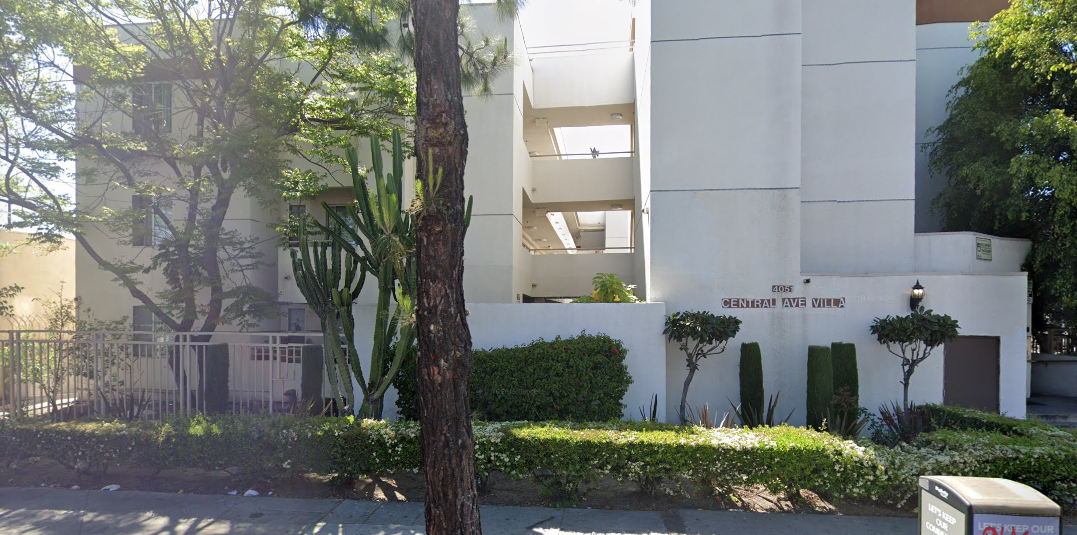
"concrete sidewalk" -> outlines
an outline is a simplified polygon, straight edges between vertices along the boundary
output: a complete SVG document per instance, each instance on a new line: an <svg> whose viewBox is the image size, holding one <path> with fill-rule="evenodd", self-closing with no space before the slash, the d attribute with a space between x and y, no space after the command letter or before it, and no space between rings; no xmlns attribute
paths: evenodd
<svg viewBox="0 0 1077 535"><path fill-rule="evenodd" d="M41 535L217 535L222 534L307 535L416 535L424 533L423 504L412 502L368 502L347 500L217 496L123 491L115 492L37 488L0 488L0 534ZM540 534L549 535L594 534L646 534L715 535L750 533L757 535L800 533L854 534L863 535L916 534L916 519L906 518L768 514L688 510L659 512L483 506L481 510L484 535Z"/></svg>

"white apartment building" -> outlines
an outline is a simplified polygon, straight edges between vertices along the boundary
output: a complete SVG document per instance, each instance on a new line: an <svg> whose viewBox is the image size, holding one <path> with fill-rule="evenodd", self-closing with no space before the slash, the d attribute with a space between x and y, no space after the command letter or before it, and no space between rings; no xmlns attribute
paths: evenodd
<svg viewBox="0 0 1077 535"><path fill-rule="evenodd" d="M740 317L744 325L725 353L705 360L692 385L688 403L722 409L738 398L739 343L761 343L767 395L781 391L782 406L794 410L793 423L804 423L807 347L839 341L857 343L862 406L873 408L901 396L900 361L874 340L868 330L874 317L908 313L910 289L918 281L926 290L923 305L960 321L962 337L924 363L912 378L912 400L976 405L1023 418L1027 393L1028 280L1021 268L1029 243L970 233L941 233L928 207L944 180L926 173L925 131L945 118L946 94L962 66L976 59L967 38L970 22L989 19L1006 0L641 0L609 7L604 22L615 34L588 38L586 25L570 26L562 41L537 39L518 21L503 21L475 5L479 28L506 36L518 59L512 70L497 80L492 96L466 98L470 145L465 187L474 197L474 211L465 246L465 291L475 347L523 344L537 338L602 332L625 341L633 382L625 401L628 418L657 393L665 420L672 420L686 373L683 355L661 335L665 316L674 311L703 310ZM282 322L265 330L315 327L293 280L287 249L278 249L262 283L280 295ZM86 303L101 302L126 315L136 303L80 254L77 286ZM595 273L617 273L647 304L569 305L551 301L587 294ZM375 290L368 287L357 304L358 341L370 344ZM350 190L337 187L295 209L320 216L320 202L347 203ZM266 232L253 205L229 218L256 232Z"/></svg>

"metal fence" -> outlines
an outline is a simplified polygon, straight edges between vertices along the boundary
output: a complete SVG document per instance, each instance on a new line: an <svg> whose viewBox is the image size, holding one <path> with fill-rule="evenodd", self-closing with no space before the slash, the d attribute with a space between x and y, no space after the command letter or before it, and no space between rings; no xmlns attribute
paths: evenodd
<svg viewBox="0 0 1077 535"><path fill-rule="evenodd" d="M321 344L321 333L225 333L69 332L23 330L0 332L0 417L24 417L63 420L88 416L129 419L158 419L209 412L254 413L298 412L304 346Z"/></svg>

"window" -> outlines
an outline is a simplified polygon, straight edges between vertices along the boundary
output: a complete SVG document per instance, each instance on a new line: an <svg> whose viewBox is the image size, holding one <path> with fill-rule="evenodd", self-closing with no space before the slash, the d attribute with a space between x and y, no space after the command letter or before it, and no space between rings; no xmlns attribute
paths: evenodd
<svg viewBox="0 0 1077 535"><path fill-rule="evenodd" d="M159 200L149 195L136 194L132 196L132 210L136 212L132 224L131 245L145 247L160 247L166 239L172 238L165 220L158 213L158 208L165 218L171 219L171 202Z"/></svg>
<svg viewBox="0 0 1077 535"><path fill-rule="evenodd" d="M132 92L132 118L133 132L140 135L158 134L156 135L171 133L172 129L172 87L170 83L150 83L136 86Z"/></svg>
<svg viewBox="0 0 1077 535"><path fill-rule="evenodd" d="M288 223L288 233L289 247L299 247L299 223L302 218L305 217L306 211L305 205L299 204L289 204Z"/></svg>
<svg viewBox="0 0 1077 535"><path fill-rule="evenodd" d="M153 313L149 306L143 305L132 306L132 330L136 332L132 339L136 342L168 342L167 337L160 335L156 336L148 333L165 333L169 331ZM148 357L153 356L162 356L167 349L163 346L146 345L136 345L135 350L138 356Z"/></svg>
<svg viewBox="0 0 1077 535"><path fill-rule="evenodd" d="M330 206L329 209L341 217L347 224L350 228L354 229L356 227L348 214L347 205L338 205L336 206ZM338 231L338 224L336 220L326 215L326 226L335 232ZM341 234L346 238L348 238L349 234ZM348 241L351 242L350 238Z"/></svg>
<svg viewBox="0 0 1077 535"><path fill-rule="evenodd" d="M288 315L287 332L306 332L306 308L288 308Z"/></svg>

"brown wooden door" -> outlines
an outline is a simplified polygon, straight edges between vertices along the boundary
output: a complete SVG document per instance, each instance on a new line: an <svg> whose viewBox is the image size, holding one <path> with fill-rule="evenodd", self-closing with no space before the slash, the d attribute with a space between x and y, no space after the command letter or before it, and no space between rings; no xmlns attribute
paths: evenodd
<svg viewBox="0 0 1077 535"><path fill-rule="evenodd" d="M999 337L960 336L944 346L944 405L972 408L998 413L999 409L999 384L1000 368Z"/></svg>

